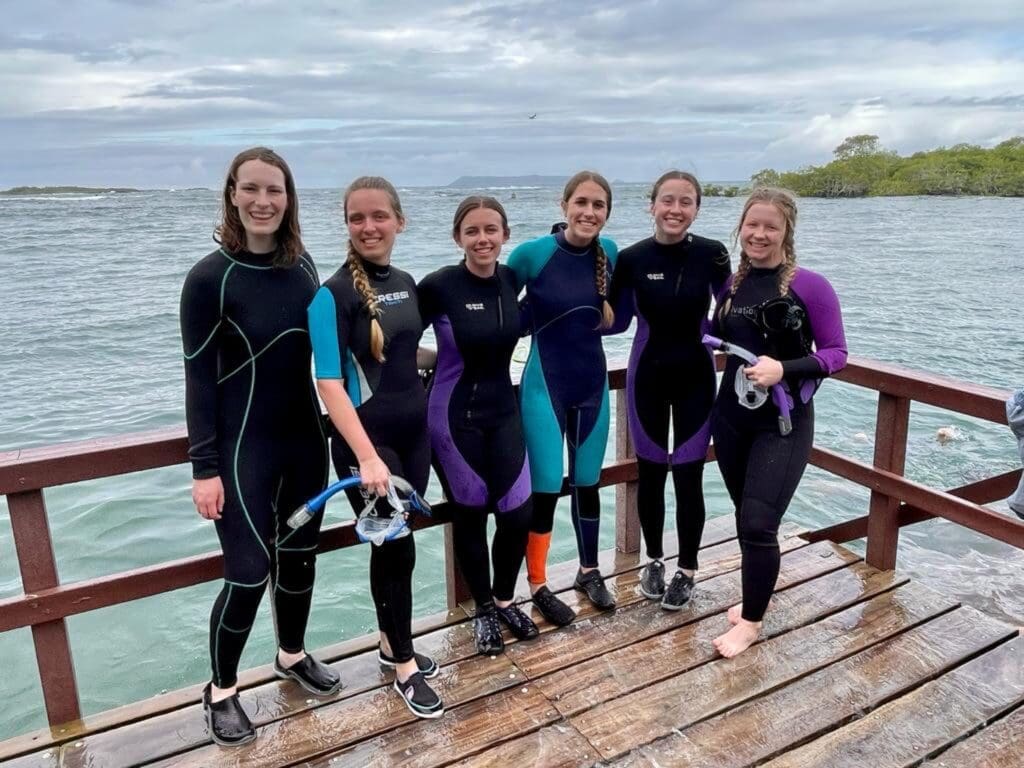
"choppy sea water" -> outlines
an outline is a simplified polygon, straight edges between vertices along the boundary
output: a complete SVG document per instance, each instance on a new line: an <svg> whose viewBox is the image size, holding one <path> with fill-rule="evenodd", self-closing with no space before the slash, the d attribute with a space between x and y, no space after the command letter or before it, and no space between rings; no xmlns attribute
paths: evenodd
<svg viewBox="0 0 1024 768"><path fill-rule="evenodd" d="M209 236L218 217L218 193L193 190L0 199L5 235L0 241L0 383L6 396L0 427L0 451L173 426L183 423L183 379L177 313L181 282L192 264L215 247ZM840 295L851 353L1006 389L1024 385L1024 303L1020 299L1024 201L998 198L899 198L801 202L797 241L800 262L827 275ZM217 549L213 526L197 516L190 501L190 469L181 466L51 489L46 496L60 576L67 583ZM218 585L212 583L68 619L83 709L94 713L208 678L207 619ZM937 520L902 531L899 568L940 590L1016 624L1024 624L1024 553ZM912 406L906 475L940 489L962 485L1019 466L1009 429L925 406ZM375 618L367 587L367 549L359 547L321 557L307 644L311 649L375 630ZM449 234L452 211L467 190L416 188L400 190L409 222L394 251L395 263L418 277L459 257ZM872 460L876 395L849 385L828 381L818 394L816 442L862 461ZM20 630L0 635L0 658L4 659L0 739L46 725L30 633ZM810 467L787 518L812 529L864 514L868 491ZM339 266L344 252L338 190L307 190L300 193L304 239L324 278ZM490 189L508 208L513 236L508 246L545 232L558 215L556 188ZM428 614L444 608L442 537L438 530L418 534L415 613ZM651 234L642 185L623 185L615 188L615 204L606 232L622 246ZM706 199L693 232L728 241L742 205L741 199ZM6 503L0 500L0 599L20 594L21 586ZM275 647L266 600L242 660L243 667L267 663ZM709 516L732 513L715 465L704 474ZM575 558L575 543L563 504L554 536L553 561ZM625 364L632 333L605 340L609 361ZM614 546L613 491L607 489L602 547ZM935 431L951 425L956 439L942 446ZM339 503L327 513L337 521L349 512Z"/></svg>

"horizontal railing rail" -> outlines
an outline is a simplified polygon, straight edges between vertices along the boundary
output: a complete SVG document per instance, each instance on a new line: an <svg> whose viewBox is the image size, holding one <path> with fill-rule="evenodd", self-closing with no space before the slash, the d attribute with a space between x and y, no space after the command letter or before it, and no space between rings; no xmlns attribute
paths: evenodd
<svg viewBox="0 0 1024 768"><path fill-rule="evenodd" d="M68 584L60 584L43 492L50 487L182 464L188 461L185 429L176 428L0 453L0 492L7 497L24 594L0 601L0 631L31 627L48 719L52 726L81 719L81 712L65 618L218 579L222 573L222 555L213 552ZM812 540L827 538L840 542L867 537L867 561L882 569L894 568L899 527L938 517L1024 549L1024 523L983 506L1010 494L1021 474L1019 469L943 492L903 478L911 400L1005 425L1005 401L1010 392L859 358L853 358L837 379L878 392L874 463L869 465L817 446L812 450L812 464L870 489L869 514L807 535ZM626 420L625 370L609 371L609 384L617 400L615 461L603 468L600 485L616 487L616 547L623 552L638 552L641 537L635 502L637 467ZM328 552L358 544L351 521L324 527L319 551ZM445 532L445 565L449 607L468 599L468 593L455 568L448 528ZM446 522L445 505L440 504L436 518L418 521L416 527L430 527ZM714 460L713 445L707 458Z"/></svg>

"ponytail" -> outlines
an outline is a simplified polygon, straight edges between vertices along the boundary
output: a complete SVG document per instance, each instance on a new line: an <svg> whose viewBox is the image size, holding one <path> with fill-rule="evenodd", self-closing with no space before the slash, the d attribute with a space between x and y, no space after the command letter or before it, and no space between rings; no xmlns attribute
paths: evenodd
<svg viewBox="0 0 1024 768"><path fill-rule="evenodd" d="M384 347L384 335L379 320L381 313L378 296L371 285L360 256L349 239L348 250L348 257L346 263L353 280L353 284L363 301L364 306L370 319L370 351L372 355L378 362L382 363L386 360L383 353Z"/></svg>
<svg viewBox="0 0 1024 768"><path fill-rule="evenodd" d="M602 300L601 319L600 327L604 329L610 328L614 324L615 314L608 300L608 259L599 238L595 238L594 242L595 258L595 271L596 289Z"/></svg>

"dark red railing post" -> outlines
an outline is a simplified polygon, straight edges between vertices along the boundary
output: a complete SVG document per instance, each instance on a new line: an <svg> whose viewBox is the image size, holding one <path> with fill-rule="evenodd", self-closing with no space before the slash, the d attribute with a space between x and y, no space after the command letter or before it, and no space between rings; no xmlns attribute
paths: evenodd
<svg viewBox="0 0 1024 768"><path fill-rule="evenodd" d="M7 494L7 499L24 592L28 594L58 586L59 582L43 493L41 489ZM48 723L53 726L80 719L81 713L75 673L65 619L59 619L32 626L32 632Z"/></svg>
<svg viewBox="0 0 1024 768"><path fill-rule="evenodd" d="M456 609L459 605L471 599L469 588L458 567L454 547L453 531L451 524L445 524L444 529L444 548L446 583L447 605L449 611Z"/></svg>
<svg viewBox="0 0 1024 768"><path fill-rule="evenodd" d="M910 406L910 399L879 392L873 466L899 475L904 474ZM884 570L895 569L899 530L899 510L901 499L872 490L870 497L867 532L867 547L866 560L869 565Z"/></svg>
<svg viewBox="0 0 1024 768"><path fill-rule="evenodd" d="M637 482L626 482L615 485L616 501L616 550L625 553L636 553L640 548L641 533L637 509ZM635 449L628 428L628 406L625 388L615 389L616 407L615 436L617 461L636 459Z"/></svg>

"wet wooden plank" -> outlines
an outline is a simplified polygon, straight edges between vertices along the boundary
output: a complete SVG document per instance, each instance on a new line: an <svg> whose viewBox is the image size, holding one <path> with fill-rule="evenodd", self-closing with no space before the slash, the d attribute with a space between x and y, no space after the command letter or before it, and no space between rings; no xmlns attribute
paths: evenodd
<svg viewBox="0 0 1024 768"><path fill-rule="evenodd" d="M738 768L760 763L841 725L1012 637L1017 630L964 606L761 697L642 747L607 768L681 768L706 765L718 768Z"/></svg>
<svg viewBox="0 0 1024 768"><path fill-rule="evenodd" d="M756 645L733 659L720 659L622 697L604 703L569 719L605 759L616 757L657 738L734 707L747 700L827 666L951 609L955 603L916 584L909 584L856 605L819 622L790 631ZM676 631L693 633L693 641L685 648L698 650L729 625L723 615ZM661 660L663 665L679 664L678 654Z"/></svg>
<svg viewBox="0 0 1024 768"><path fill-rule="evenodd" d="M1024 763L1024 705L1008 716L992 724L933 759L929 764L932 768L1020 768Z"/></svg>
<svg viewBox="0 0 1024 768"><path fill-rule="evenodd" d="M561 632L545 635L534 642L521 644L509 648L505 651L532 680L570 666L579 673L578 663L725 610L741 600L740 580L738 570L700 581L690 602L681 611L664 611L658 602L644 599L638 604L574 623ZM827 543L797 548L783 555L778 589L784 589L800 582L846 566L857 560L856 556ZM601 672L596 677L603 678L608 672ZM589 683L581 680L580 684L589 688Z"/></svg>
<svg viewBox="0 0 1024 768"><path fill-rule="evenodd" d="M401 766L405 768L432 768L465 758L552 723L558 719L557 712L540 692L530 685L500 693L455 709L437 721L418 721L340 751L331 753L302 765L312 768L383 768L387 766Z"/></svg>
<svg viewBox="0 0 1024 768"><path fill-rule="evenodd" d="M42 751L17 757L7 761L0 761L0 765L4 768L58 768L59 764L59 748L53 747Z"/></svg>
<svg viewBox="0 0 1024 768"><path fill-rule="evenodd" d="M389 731L417 720L395 691L389 687L377 689L270 723L258 729L258 739L249 745L227 749L212 745L174 756L159 765L189 768L213 765L224 766L258 766L283 765L303 761ZM502 690L524 684L525 678L507 659L477 657L445 668L435 682L435 688L445 701L449 709Z"/></svg>
<svg viewBox="0 0 1024 768"><path fill-rule="evenodd" d="M865 717L766 764L772 768L795 768L839 766L883 768L900 768L913 765L968 734L988 721L1024 702L1024 638L1017 637L904 696L877 709Z"/></svg>
<svg viewBox="0 0 1024 768"><path fill-rule="evenodd" d="M719 616L624 647L583 664L569 666L549 676L538 679L536 683L566 717L603 702L643 688L713 660L719 656L710 641L716 635L706 627L722 628ZM775 605L766 618L763 638L767 639L822 618L891 589L902 581L890 572L878 572L862 563L830 574L777 594ZM733 589L740 591L738 582Z"/></svg>
<svg viewBox="0 0 1024 768"><path fill-rule="evenodd" d="M545 727L453 764L452 768L505 768L510 765L519 768L575 768L582 765L588 765L598 760L598 756L584 737L568 723L562 722Z"/></svg>

